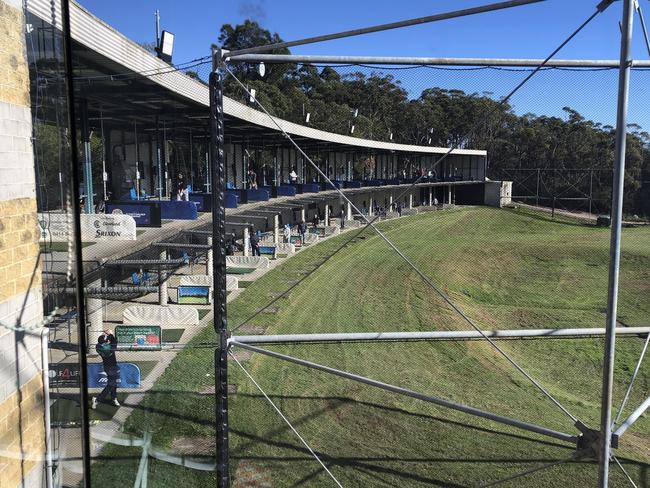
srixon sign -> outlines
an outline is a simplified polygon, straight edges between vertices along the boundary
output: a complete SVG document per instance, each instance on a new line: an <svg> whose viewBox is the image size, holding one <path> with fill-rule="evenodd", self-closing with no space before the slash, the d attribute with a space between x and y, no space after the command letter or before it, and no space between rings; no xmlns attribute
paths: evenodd
<svg viewBox="0 0 650 488"><path fill-rule="evenodd" d="M136 227L135 220L130 215L114 214L81 214L81 237L84 242L136 240ZM38 213L38 220L41 242L68 242L73 227L72 216L65 213L48 213Z"/></svg>

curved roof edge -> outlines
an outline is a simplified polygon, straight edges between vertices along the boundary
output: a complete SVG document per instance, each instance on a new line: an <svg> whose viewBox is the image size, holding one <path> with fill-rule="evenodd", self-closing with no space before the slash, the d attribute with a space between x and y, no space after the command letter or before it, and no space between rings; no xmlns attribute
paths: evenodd
<svg viewBox="0 0 650 488"><path fill-rule="evenodd" d="M75 2L70 0L70 20L73 39L79 43L120 65L124 66L125 72L146 73L148 78L160 85L199 104L209 107L209 90L205 84L189 77L154 56L137 44ZM352 146L389 151L414 152L425 154L443 154L448 152L450 148L403 144L364 139L329 132L305 126L274 117L275 122L284 130L291 135ZM277 126L265 113L224 96L224 114L277 131ZM57 10L53 19L50 0L26 0L27 8L31 13L61 29L61 12ZM455 149L451 154L474 156L487 156L487 150Z"/></svg>

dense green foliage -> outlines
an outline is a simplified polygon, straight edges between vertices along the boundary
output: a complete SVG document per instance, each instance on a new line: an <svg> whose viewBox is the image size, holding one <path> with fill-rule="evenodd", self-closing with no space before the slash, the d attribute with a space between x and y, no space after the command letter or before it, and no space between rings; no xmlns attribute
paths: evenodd
<svg viewBox="0 0 650 488"><path fill-rule="evenodd" d="M351 124L356 125L353 136L388 141L392 132L394 142L437 146L486 149L489 155L491 178L501 178L500 170L507 168L541 168L563 170L570 168L612 169L615 129L586 119L571 107L564 107L565 117L530 114L518 115L510 104L493 99L488 93L480 94L432 86L417 94L409 93L388 69L342 71L329 67L319 68L309 65L274 64L266 66L266 74L262 79L253 65L233 63L230 69L250 88L255 88L257 98L274 115L303 124L306 112L311 114L309 124L316 128L338 133L349 134ZM650 180L650 135L638 126L629 126L627 150L626 212L650 215L650 183L641 189L643 179ZM281 38L251 21L234 27L227 24L222 27L219 41L225 49L235 49L278 42ZM226 93L245 102L244 91L229 77L226 84ZM606 202L609 198L609 185L597 196ZM352 117L357 109L358 117Z"/></svg>

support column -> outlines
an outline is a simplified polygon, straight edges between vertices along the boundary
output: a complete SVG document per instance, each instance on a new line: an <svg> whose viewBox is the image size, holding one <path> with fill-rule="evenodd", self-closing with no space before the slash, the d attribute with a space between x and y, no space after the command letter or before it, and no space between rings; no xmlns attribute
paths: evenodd
<svg viewBox="0 0 650 488"><path fill-rule="evenodd" d="M280 237L279 220L279 216L275 214L274 219L274 244L276 245L280 243Z"/></svg>
<svg viewBox="0 0 650 488"><path fill-rule="evenodd" d="M413 194L411 193L409 193L409 207L407 208L412 209L413 207Z"/></svg>
<svg viewBox="0 0 650 488"><path fill-rule="evenodd" d="M389 197L389 211L393 211L393 196L391 192L391 195Z"/></svg>
<svg viewBox="0 0 650 488"><path fill-rule="evenodd" d="M452 203L452 186L450 185L448 185L448 204L451 205Z"/></svg>
<svg viewBox="0 0 650 488"><path fill-rule="evenodd" d="M249 256L250 254L250 235L248 227L245 227L243 233L243 255L245 256Z"/></svg>
<svg viewBox="0 0 650 488"><path fill-rule="evenodd" d="M325 226L329 226L329 205L327 204L325 204L324 217L324 224Z"/></svg>
<svg viewBox="0 0 650 488"><path fill-rule="evenodd" d="M89 334L91 339L98 337L104 329L103 324L103 299L94 297L87 297L87 306L86 310L88 317L87 323L89 324L90 328ZM101 288L102 284L101 278L88 285L91 288Z"/></svg>
<svg viewBox="0 0 650 488"><path fill-rule="evenodd" d="M77 322L78 355L79 363L79 402L81 414L81 437L82 479L80 484L85 487L92 487L91 467L90 418L88 410L89 403L87 369L87 359L88 343L86 335L86 320L85 302L83 298L84 288L84 272L81 236L80 214L78 210L72 212L75 241L75 253L74 257L75 271L76 305L78 317ZM76 120L74 71L72 57L72 39L70 21L69 1L62 1L61 6L61 16L65 70L65 83L67 91L67 122L70 151L69 160L72 166L70 173L69 190L71 194L73 208L78 208L80 183L78 168L80 167ZM21 33L15 39L23 39L24 20L22 20ZM0 101L8 90L3 89L0 94ZM4 5L3 17L7 15L7 6ZM21 463L20 472L26 467ZM29 106L29 96L26 104Z"/></svg>
<svg viewBox="0 0 650 488"><path fill-rule="evenodd" d="M213 248L212 247L207 251L207 255L206 274L209 276L213 276ZM214 245L213 244L213 240L212 236L208 236L207 239L207 244L210 246Z"/></svg>
<svg viewBox="0 0 650 488"><path fill-rule="evenodd" d="M369 199L369 203L368 216L371 217L372 217L374 212L373 211L373 199L371 196Z"/></svg>
<svg viewBox="0 0 650 488"><path fill-rule="evenodd" d="M346 202L346 220L351 221L352 219L352 207L350 201Z"/></svg>
<svg viewBox="0 0 650 488"><path fill-rule="evenodd" d="M304 206L301 210L301 220L302 222L306 222L306 212Z"/></svg>
<svg viewBox="0 0 650 488"><path fill-rule="evenodd" d="M164 306L168 306L168 293L167 272L164 265L160 267L159 280L159 305ZM160 260L167 260L167 250L163 250L160 254Z"/></svg>
<svg viewBox="0 0 650 488"><path fill-rule="evenodd" d="M222 56L221 50L213 50L213 69L209 78L210 110L210 151L212 164L211 177L213 199L212 212L212 235L216 241L214 261L213 282L214 304L213 308L214 320L214 327L219 343L214 352L215 398L216 488L230 488L228 400L228 343L226 273L226 263L225 242L226 236L224 191L225 185L224 133L223 87Z"/></svg>
<svg viewBox="0 0 650 488"><path fill-rule="evenodd" d="M429 187L429 206L433 206L433 188L431 187Z"/></svg>
<svg viewBox="0 0 650 488"><path fill-rule="evenodd" d="M614 179L612 191L611 229L606 324L606 330L601 401L601 419L598 456L599 456L598 487L607 488L611 453L612 421L611 417L614 376L615 346L621 247L622 216L623 206L628 102L631 65L631 54L632 32L635 0L624 0L623 7L618 88L618 98L615 149Z"/></svg>

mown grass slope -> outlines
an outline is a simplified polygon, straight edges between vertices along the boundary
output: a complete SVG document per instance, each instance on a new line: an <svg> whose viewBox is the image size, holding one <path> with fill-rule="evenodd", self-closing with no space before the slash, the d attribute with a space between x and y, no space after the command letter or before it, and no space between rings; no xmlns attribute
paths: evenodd
<svg viewBox="0 0 650 488"><path fill-rule="evenodd" d="M344 486L475 486L552 461L570 458L574 450L570 445L269 358L243 355L242 363L316 451ZM523 211L468 208L451 211L428 213L383 223L379 227L434 284L453 299L481 328L603 327L606 301L609 230ZM467 329L471 327L375 233L369 230L328 258L351 234L347 234L304 250L248 287L229 307L229 325L239 333L265 327L267 333ZM454 342L273 346L274 350L569 433L577 432L571 420L486 342ZM236 486L332 486L332 482L235 363L230 362L230 376L238 391L230 400L232 468ZM208 388L214 382L212 350L195 348L181 352L129 420L127 430L135 434L151 431L156 446L177 451L182 443L196 443L195 453L209 458L214 451L214 403ZM574 416L593 428L598 425L603 346L601 339L502 341L499 346L547 388ZM633 228L624 231L619 319L623 325L650 325L650 228ZM592 486L596 480L596 466L588 459L561 465L504 486ZM618 455L638 484L648 483L650 425L644 418L624 438ZM150 470L150 486L194 486L213 482L214 475L153 461ZM644 342L632 337L617 342L616 398L619 403ZM103 451L107 456L134 455L95 467L98 480L105 480L109 470L123 482L134 479L139 451L112 446ZM650 389L650 371L646 366L640 375L625 413L640 403ZM264 313L260 309L299 280L303 281ZM214 332L207 330L193 340L194 345L214 341ZM613 467L612 486L629 483ZM258 484L245 484L256 477Z"/></svg>

